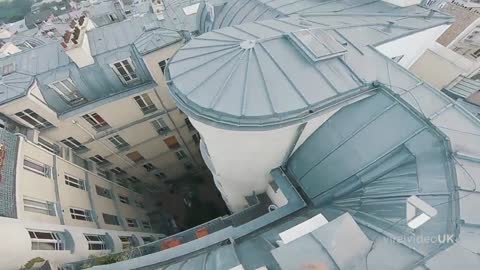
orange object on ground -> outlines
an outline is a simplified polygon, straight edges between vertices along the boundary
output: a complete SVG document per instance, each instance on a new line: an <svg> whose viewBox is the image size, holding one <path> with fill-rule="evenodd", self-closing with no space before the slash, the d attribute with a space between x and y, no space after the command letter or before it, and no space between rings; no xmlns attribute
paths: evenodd
<svg viewBox="0 0 480 270"><path fill-rule="evenodd" d="M207 228L201 228L196 231L196 235L197 239L200 238L201 238L208 235L209 233Z"/></svg>
<svg viewBox="0 0 480 270"><path fill-rule="evenodd" d="M161 246L162 250L168 249L173 247L181 245L183 243L180 240L176 239L171 239L173 240L169 240L162 243Z"/></svg>

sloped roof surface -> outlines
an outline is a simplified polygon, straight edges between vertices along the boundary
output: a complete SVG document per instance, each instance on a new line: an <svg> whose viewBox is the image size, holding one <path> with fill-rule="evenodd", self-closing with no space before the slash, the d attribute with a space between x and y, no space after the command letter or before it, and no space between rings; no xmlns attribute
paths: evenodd
<svg viewBox="0 0 480 270"><path fill-rule="evenodd" d="M191 111L194 118L230 128L246 127L251 128L264 128L268 126L283 125L306 117L328 106L337 99L343 99L357 95L365 82L376 80L376 68L378 57L374 59L367 56L372 51L368 46L411 33L447 23L448 17L441 14L429 16L429 10L418 7L394 10L391 14L391 7L387 4L375 3L379 10L377 15L332 13L328 14L312 14L304 17L292 16L288 18L253 22L212 31L198 37L177 52L170 62L167 74L172 95L182 109ZM322 45L319 33L336 43L339 51L348 52L312 60L311 52ZM296 37L302 32L308 32L310 36L305 38L304 42L299 42ZM345 1L335 1L340 6ZM388 8L380 9L384 4ZM386 72L379 68L377 72Z"/></svg>

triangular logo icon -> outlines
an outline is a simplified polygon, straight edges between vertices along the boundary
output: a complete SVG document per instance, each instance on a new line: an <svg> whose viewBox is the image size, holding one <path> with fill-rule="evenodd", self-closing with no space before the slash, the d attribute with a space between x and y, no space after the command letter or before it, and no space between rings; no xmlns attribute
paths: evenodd
<svg viewBox="0 0 480 270"><path fill-rule="evenodd" d="M416 229L425 223L433 217L437 215L437 210L430 205L425 202L417 197L413 195L407 199L406 214L407 220L407 224L411 229ZM417 215L417 209L419 213Z"/></svg>

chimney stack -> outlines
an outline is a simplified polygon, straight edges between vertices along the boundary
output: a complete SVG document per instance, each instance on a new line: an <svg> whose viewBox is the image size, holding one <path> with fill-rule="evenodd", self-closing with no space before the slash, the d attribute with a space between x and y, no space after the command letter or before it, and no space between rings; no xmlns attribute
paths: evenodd
<svg viewBox="0 0 480 270"><path fill-rule="evenodd" d="M75 64L80 68L93 64L94 60L91 54L88 38L87 32L95 27L89 19L84 16L75 21L72 21L70 25L71 29L68 31L66 31L63 37L62 47L64 48L66 53Z"/></svg>

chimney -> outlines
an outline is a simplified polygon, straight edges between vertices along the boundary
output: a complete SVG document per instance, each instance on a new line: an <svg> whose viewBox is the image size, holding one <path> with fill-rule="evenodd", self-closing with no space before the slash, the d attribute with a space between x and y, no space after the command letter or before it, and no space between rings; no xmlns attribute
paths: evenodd
<svg viewBox="0 0 480 270"><path fill-rule="evenodd" d="M88 38L87 32L95 27L89 19L82 15L77 21L73 21L70 25L71 29L64 34L63 39L62 46L65 50L66 53L75 64L80 68L93 64L94 60L91 54Z"/></svg>
<svg viewBox="0 0 480 270"><path fill-rule="evenodd" d="M165 9L165 4L164 6L163 0L152 0L151 2L151 6L154 14L156 15L158 20L164 20L164 15L163 13Z"/></svg>
<svg viewBox="0 0 480 270"><path fill-rule="evenodd" d="M13 54L20 52L22 51L16 46L12 43L8 42L6 43L2 43L0 40L0 58L6 57Z"/></svg>
<svg viewBox="0 0 480 270"><path fill-rule="evenodd" d="M385 2L401 7L405 7L415 5L420 5L422 1L423 0L382 0Z"/></svg>

